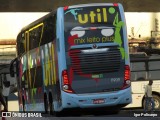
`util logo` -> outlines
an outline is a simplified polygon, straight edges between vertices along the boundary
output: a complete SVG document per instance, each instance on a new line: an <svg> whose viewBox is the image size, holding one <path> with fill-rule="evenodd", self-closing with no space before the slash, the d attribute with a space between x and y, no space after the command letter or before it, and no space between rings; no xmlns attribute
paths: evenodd
<svg viewBox="0 0 160 120"><path fill-rule="evenodd" d="M78 14L78 22L82 24L84 24L90 21L90 23L92 23L99 22L99 23L103 22L107 22L107 12L106 8L102 8L102 9L97 8L96 11L90 11L90 13L88 14Z"/></svg>

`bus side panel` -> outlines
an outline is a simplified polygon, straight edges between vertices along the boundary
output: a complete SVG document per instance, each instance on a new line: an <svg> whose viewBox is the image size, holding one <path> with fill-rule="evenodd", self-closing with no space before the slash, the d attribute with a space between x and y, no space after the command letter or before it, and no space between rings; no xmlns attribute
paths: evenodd
<svg viewBox="0 0 160 120"><path fill-rule="evenodd" d="M57 33L56 44L56 49L57 47L56 51L57 51L58 62L57 66L58 64L58 77L60 88L60 93L58 93L58 96L63 98L63 96L61 96L62 89L61 91L62 83L62 71L66 69L66 63L65 50L64 35L64 18L63 14L64 14L63 8L58 8L57 13L57 23L56 30L57 28L56 35ZM60 111L61 108L62 110L61 106L62 108L63 104L62 102L59 106L57 103L57 100L54 104L54 110L56 111ZM61 105L62 103L62 106Z"/></svg>
<svg viewBox="0 0 160 120"><path fill-rule="evenodd" d="M20 78L19 80L20 84L19 83L20 90L19 95L20 95L19 99L20 103L20 108L22 111L22 96L24 96L24 98L26 106L26 110L29 111L33 111L31 110L38 111L43 111L44 107L44 93L47 93L47 96L50 90L52 93L52 97L55 98L56 94L56 90L58 78L57 64L58 60L57 61L56 45L55 38L53 41L53 38L51 42L47 42L43 44L40 47L40 43L38 43L39 46L29 50L20 58L20 70L19 68ZM42 31L41 36L46 36L47 32L46 31L48 30L44 29L44 34ZM47 40L47 37L44 37L43 40ZM37 27L33 27L34 29ZM32 30L31 28L30 32ZM33 46L35 45L34 43Z"/></svg>
<svg viewBox="0 0 160 120"><path fill-rule="evenodd" d="M129 48L128 44L127 31L126 22L125 18L123 6L120 4L119 3L119 8L121 15L122 21L124 21L125 22L125 26L123 28L123 38L124 36L123 40L124 38L124 42L125 56L125 64L130 66L130 62L129 53Z"/></svg>

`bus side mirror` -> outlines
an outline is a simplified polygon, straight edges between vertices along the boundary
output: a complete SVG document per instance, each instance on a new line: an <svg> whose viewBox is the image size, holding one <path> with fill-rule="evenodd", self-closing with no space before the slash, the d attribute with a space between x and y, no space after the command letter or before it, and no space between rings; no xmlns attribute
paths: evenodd
<svg viewBox="0 0 160 120"><path fill-rule="evenodd" d="M17 71L18 73L17 69L18 70L17 66L18 68L18 58L16 58L12 60L10 64L10 75L11 77L15 77L15 73L17 73L17 75L18 75ZM15 72L15 67L14 66L16 66L16 70ZM16 65L14 65L14 64L15 64Z"/></svg>

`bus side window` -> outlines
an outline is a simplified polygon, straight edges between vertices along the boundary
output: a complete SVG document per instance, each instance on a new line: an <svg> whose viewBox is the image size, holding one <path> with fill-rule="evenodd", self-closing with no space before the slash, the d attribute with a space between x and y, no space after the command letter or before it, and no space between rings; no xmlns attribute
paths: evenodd
<svg viewBox="0 0 160 120"><path fill-rule="evenodd" d="M147 80L143 77L139 77L138 79L137 77L137 81L142 81Z"/></svg>
<svg viewBox="0 0 160 120"><path fill-rule="evenodd" d="M39 47L41 39L40 41L41 38L42 30L43 29L42 26L38 26L40 27L36 28L29 32L29 50L31 50L35 48Z"/></svg>
<svg viewBox="0 0 160 120"><path fill-rule="evenodd" d="M131 65L131 81L140 81L148 79L147 78L147 73L146 69L145 62L132 62Z"/></svg>
<svg viewBox="0 0 160 120"><path fill-rule="evenodd" d="M18 54L19 56L23 54L25 51L25 40L24 33L22 33L18 35L17 40L17 46L19 49L18 50Z"/></svg>
<svg viewBox="0 0 160 120"><path fill-rule="evenodd" d="M0 89L2 89L2 75L0 73Z"/></svg>
<svg viewBox="0 0 160 120"><path fill-rule="evenodd" d="M49 17L49 18L46 19L46 21L44 21L44 31L41 43L41 45L43 45L52 41L55 40L56 36L56 14L54 14L54 15Z"/></svg>
<svg viewBox="0 0 160 120"><path fill-rule="evenodd" d="M149 61L148 65L149 63L149 79L156 80L160 80L160 68L159 67L160 61L156 60L158 61Z"/></svg>

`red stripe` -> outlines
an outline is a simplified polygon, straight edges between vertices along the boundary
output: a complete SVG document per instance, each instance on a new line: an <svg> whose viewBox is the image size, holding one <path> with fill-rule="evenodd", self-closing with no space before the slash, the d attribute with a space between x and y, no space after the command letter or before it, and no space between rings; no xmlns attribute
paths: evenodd
<svg viewBox="0 0 160 120"><path fill-rule="evenodd" d="M68 38L68 42L70 46L71 46L75 45L74 40L75 39L79 38L78 37L77 33L76 35L71 36Z"/></svg>

